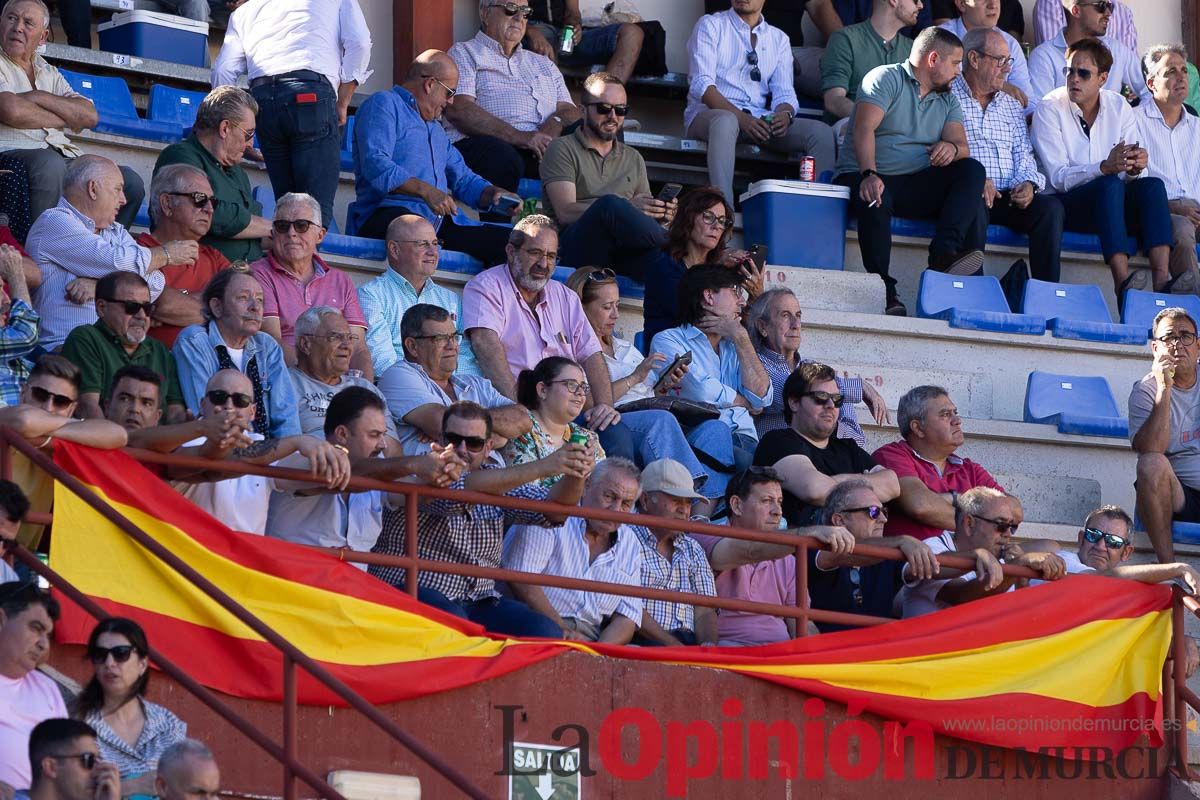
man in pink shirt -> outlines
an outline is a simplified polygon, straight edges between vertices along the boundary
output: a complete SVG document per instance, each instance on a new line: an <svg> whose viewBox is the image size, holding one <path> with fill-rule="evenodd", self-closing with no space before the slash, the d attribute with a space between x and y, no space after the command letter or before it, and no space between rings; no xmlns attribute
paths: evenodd
<svg viewBox="0 0 1200 800"><path fill-rule="evenodd" d="M39 590L33 582L8 582L0 585L0 721L0 797L12 797L12 789L26 789L30 786L31 776L28 748L30 733L37 724L46 719L67 716L65 705L56 683L35 669L48 656L54 624L59 615L59 604L46 592Z"/></svg>
<svg viewBox="0 0 1200 800"><path fill-rule="evenodd" d="M584 415L590 427L598 431L618 422L621 416L614 410L610 378L598 339L586 317L578 296L563 284L552 279L557 262L558 234L554 222L544 215L530 215L516 223L506 248L507 262L476 275L466 284L463 294L463 328L473 348L480 371L505 397L516 400L516 377L548 356L562 356L580 363L590 384L589 407Z"/></svg>
<svg viewBox="0 0 1200 800"><path fill-rule="evenodd" d="M886 536L908 535L923 541L955 528L954 501L957 495L978 486L1004 490L982 466L955 454L964 441L958 410L943 387L924 385L910 390L900 399L897 414L902 440L880 447L872 456L878 464L894 471L899 479L901 494L888 507L889 518L885 531Z"/></svg>
<svg viewBox="0 0 1200 800"><path fill-rule="evenodd" d="M690 534L704 549L716 578L717 595L721 597L790 606L796 605L796 568L794 547L700 534ZM781 532L783 491L780 476L769 467L752 467L741 472L728 484L726 498L729 511L728 523L731 527L770 532ZM722 609L718 616L719 644L723 646L751 646L768 644L794 638L797 628L794 619ZM855 539L844 527L812 526L791 531L829 542L832 552L847 553L852 551Z"/></svg>
<svg viewBox="0 0 1200 800"><path fill-rule="evenodd" d="M365 344L366 321L352 280L344 273L327 265L315 252L324 237L319 203L308 194L288 193L278 200L274 217L270 252L251 265L251 271L264 289L262 331L269 334L282 345L287 364L294 367L296 363L294 322L304 311L316 306L328 306L342 312L351 327L351 335L356 337L350 367L361 370L367 379L373 379L371 360Z"/></svg>

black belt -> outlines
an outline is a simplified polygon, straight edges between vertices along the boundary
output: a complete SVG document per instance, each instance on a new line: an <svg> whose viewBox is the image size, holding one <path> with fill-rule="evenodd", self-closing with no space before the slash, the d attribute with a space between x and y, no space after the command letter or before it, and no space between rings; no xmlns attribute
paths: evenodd
<svg viewBox="0 0 1200 800"><path fill-rule="evenodd" d="M328 82L324 76L311 70L299 70L276 75L259 77L251 80L249 84L251 88L287 81L324 81Z"/></svg>

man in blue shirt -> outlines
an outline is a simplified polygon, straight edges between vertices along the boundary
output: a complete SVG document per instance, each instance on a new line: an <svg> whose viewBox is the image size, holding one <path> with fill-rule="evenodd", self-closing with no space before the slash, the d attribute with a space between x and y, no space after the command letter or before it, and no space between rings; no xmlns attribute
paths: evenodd
<svg viewBox="0 0 1200 800"><path fill-rule="evenodd" d="M439 118L446 107L452 103L458 81L458 69L453 60L441 50L427 50L413 62L403 83L385 92L376 93L364 102L357 113L353 149L356 178L356 200L349 212L348 230L364 237L384 238L390 221L402 215L416 214L430 221L446 249L467 253L489 265L504 261L509 228L478 224L460 214L456 200L483 211L494 207L502 196L518 200L511 213L518 211L520 199L485 180L468 168L459 151L451 145Z"/></svg>

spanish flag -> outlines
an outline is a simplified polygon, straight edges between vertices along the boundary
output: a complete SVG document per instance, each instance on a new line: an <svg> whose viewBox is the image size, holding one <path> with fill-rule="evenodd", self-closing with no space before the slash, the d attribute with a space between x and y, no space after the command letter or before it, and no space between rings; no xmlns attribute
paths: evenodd
<svg viewBox="0 0 1200 800"><path fill-rule="evenodd" d="M731 670L900 721L918 723L956 738L1007 747L1123 748L1147 733L1153 746L1161 744L1161 669L1170 643L1170 592L1168 588L1084 575L983 600L925 617L754 648L639 648L503 638L486 634L479 627L436 611L334 557L293 544L232 531L185 500L124 453L58 443L55 460L113 508L370 701L382 705L482 682L574 649L594 655ZM234 696L271 700L282 698L281 656L277 650L61 484L56 489L51 567L111 613L136 618L146 629L151 643L205 685ZM94 621L64 597L64 618L57 629L60 641L84 643ZM306 704L341 704L329 691L300 671L297 696Z"/></svg>

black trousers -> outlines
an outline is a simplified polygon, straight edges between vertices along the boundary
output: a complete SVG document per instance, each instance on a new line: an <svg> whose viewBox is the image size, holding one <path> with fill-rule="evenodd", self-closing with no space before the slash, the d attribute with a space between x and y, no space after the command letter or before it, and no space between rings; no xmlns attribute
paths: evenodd
<svg viewBox="0 0 1200 800"><path fill-rule="evenodd" d="M466 226L457 224L450 218L444 216L436 235L444 244L445 249L465 253L483 262L485 267L490 267L507 261L506 248L511 230L493 225ZM360 228L357 236L384 240L389 223L398 216L417 213L404 207L384 206L376 210Z"/></svg>
<svg viewBox="0 0 1200 800"><path fill-rule="evenodd" d="M492 136L476 136L463 139L455 143L468 166L492 185L498 186L517 194L519 181L523 178L539 178L539 164L532 151L514 146Z"/></svg>
<svg viewBox="0 0 1200 800"><path fill-rule="evenodd" d="M1011 204L1011 192L1006 191L996 198L990 211L990 223L1007 227L1029 237L1030 270L1035 279L1059 283L1061 272L1060 256L1064 219L1064 208L1055 195L1036 194L1028 207L1022 210ZM982 236L986 240L986 220Z"/></svg>

